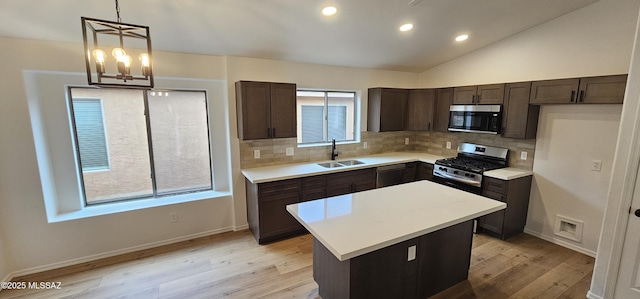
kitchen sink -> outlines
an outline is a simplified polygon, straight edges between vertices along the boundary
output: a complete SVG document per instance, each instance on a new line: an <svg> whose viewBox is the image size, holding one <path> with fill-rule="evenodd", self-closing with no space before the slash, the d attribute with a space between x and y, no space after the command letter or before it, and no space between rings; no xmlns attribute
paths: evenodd
<svg viewBox="0 0 640 299"><path fill-rule="evenodd" d="M350 166L364 164L364 162L357 160L345 160L343 161L342 161L336 162L345 166Z"/></svg>
<svg viewBox="0 0 640 299"><path fill-rule="evenodd" d="M317 163L318 165L326 168L330 168L343 167L344 165L340 163L336 162L325 162L323 163Z"/></svg>

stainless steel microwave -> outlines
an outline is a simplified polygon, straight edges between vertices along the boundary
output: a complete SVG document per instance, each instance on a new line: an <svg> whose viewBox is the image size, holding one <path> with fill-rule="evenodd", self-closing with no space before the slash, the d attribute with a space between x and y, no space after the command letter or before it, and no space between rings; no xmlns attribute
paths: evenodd
<svg viewBox="0 0 640 299"><path fill-rule="evenodd" d="M469 132L495 134L500 134L501 132L502 116L501 105L451 105L448 130L450 131Z"/></svg>

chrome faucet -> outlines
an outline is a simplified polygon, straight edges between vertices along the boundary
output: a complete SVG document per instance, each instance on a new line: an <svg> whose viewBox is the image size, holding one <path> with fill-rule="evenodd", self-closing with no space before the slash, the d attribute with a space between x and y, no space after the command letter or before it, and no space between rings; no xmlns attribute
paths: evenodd
<svg viewBox="0 0 640 299"><path fill-rule="evenodd" d="M331 161L332 160L336 160L334 159L338 156L338 152L336 150L336 142L334 138L332 141Z"/></svg>

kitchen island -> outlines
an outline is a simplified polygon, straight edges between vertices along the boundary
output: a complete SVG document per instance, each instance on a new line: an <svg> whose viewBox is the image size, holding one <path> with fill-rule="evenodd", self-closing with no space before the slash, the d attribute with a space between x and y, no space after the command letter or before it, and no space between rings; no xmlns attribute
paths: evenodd
<svg viewBox="0 0 640 299"><path fill-rule="evenodd" d="M427 181L421 181L289 205L287 209L314 237L313 269L314 277L319 286L319 292L323 299L340 298L425 298L466 279L470 262L473 227L473 219L506 208L504 203Z"/></svg>

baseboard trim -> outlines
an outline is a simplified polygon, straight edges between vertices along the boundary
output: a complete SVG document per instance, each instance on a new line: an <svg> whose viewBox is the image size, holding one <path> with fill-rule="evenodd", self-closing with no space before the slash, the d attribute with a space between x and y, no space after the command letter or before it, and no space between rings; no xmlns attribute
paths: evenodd
<svg viewBox="0 0 640 299"><path fill-rule="evenodd" d="M248 222L247 224L236 226L235 225L234 231L238 231L250 229L249 228Z"/></svg>
<svg viewBox="0 0 640 299"><path fill-rule="evenodd" d="M138 251L150 249L171 244L209 236L232 231L238 231L240 230L231 226L227 227L194 234L179 237L140 245L84 257L65 261L26 269L13 272L9 274L7 281L16 277L24 276L42 272L48 271L98 260Z"/></svg>
<svg viewBox="0 0 640 299"><path fill-rule="evenodd" d="M591 291L588 291L586 297L589 299L603 299L603 297L592 293Z"/></svg>
<svg viewBox="0 0 640 299"><path fill-rule="evenodd" d="M528 234L555 244L561 246L595 258L596 256L596 252L589 250L586 249L564 241L556 238L545 235L539 233L526 228L525 227L524 232Z"/></svg>

